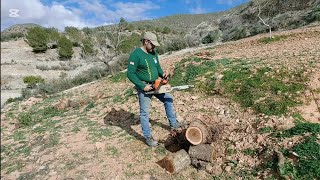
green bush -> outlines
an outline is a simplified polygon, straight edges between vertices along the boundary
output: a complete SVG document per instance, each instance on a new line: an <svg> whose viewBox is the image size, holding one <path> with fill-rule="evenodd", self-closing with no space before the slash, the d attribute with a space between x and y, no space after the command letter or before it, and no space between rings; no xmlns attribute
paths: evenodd
<svg viewBox="0 0 320 180"><path fill-rule="evenodd" d="M39 83L43 83L46 81L40 76L26 76L23 78L23 82L27 84L28 87L33 88Z"/></svg>
<svg viewBox="0 0 320 180"><path fill-rule="evenodd" d="M83 38L82 37L81 31L75 27L70 26L66 26L68 27L65 27L65 30L66 34L68 37L72 42L75 46L81 44L78 42L81 42Z"/></svg>
<svg viewBox="0 0 320 180"><path fill-rule="evenodd" d="M169 34L171 31L172 30L168 27L166 25L163 29L162 33L167 34Z"/></svg>
<svg viewBox="0 0 320 180"><path fill-rule="evenodd" d="M122 42L118 48L121 53L129 53L134 49L140 46L141 44L140 39L140 35L133 33L132 35L127 38Z"/></svg>
<svg viewBox="0 0 320 180"><path fill-rule="evenodd" d="M81 30L87 35L93 34L91 33L94 31L91 31L93 30L87 27L85 27Z"/></svg>
<svg viewBox="0 0 320 180"><path fill-rule="evenodd" d="M1 41L8 41L14 39L12 40L16 40L22 37L24 37L24 34L20 32L16 32L18 33L11 33L7 35L1 35Z"/></svg>
<svg viewBox="0 0 320 180"><path fill-rule="evenodd" d="M22 113L18 115L18 120L19 124L21 124L23 126L29 126L34 124L34 120L31 113Z"/></svg>
<svg viewBox="0 0 320 180"><path fill-rule="evenodd" d="M87 38L83 40L82 43L82 52L86 55L94 55L95 53L93 44L92 44L90 39L88 38Z"/></svg>
<svg viewBox="0 0 320 180"><path fill-rule="evenodd" d="M62 36L59 40L58 44L59 50L59 57L62 59L71 59L73 54L73 48L72 50L73 45L71 41L67 38L64 36Z"/></svg>
<svg viewBox="0 0 320 180"><path fill-rule="evenodd" d="M47 31L49 38L49 43L51 43L52 44L50 48L56 48L59 40L60 39L60 35L58 31L58 29L54 28L49 28L45 30Z"/></svg>
<svg viewBox="0 0 320 180"><path fill-rule="evenodd" d="M210 31L207 36L206 36L202 39L202 43L205 44L213 43L213 42L217 41L217 40L219 36L218 31Z"/></svg>
<svg viewBox="0 0 320 180"><path fill-rule="evenodd" d="M47 31L43 28L39 27L34 27L30 29L29 30L26 37L28 44L32 47L34 52L36 53L45 52L47 49L47 44L49 41L49 35Z"/></svg>
<svg viewBox="0 0 320 180"><path fill-rule="evenodd" d="M188 46L185 40L183 39L185 38L174 38L170 43L166 45L166 49L167 47L166 51L176 51L186 48Z"/></svg>

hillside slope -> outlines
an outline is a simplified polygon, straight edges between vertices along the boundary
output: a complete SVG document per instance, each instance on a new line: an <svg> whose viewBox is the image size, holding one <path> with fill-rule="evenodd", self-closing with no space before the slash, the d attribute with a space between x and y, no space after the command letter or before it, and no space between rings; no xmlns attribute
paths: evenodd
<svg viewBox="0 0 320 180"><path fill-rule="evenodd" d="M170 175L156 163L171 151L166 145L169 131L163 107L159 101L153 100L150 116L154 137L164 143L155 148L150 148L143 143L138 117L139 106L131 83L126 79L125 74L121 73L113 77L103 79L60 94L45 98L31 98L25 101L8 104L1 112L1 179L14 179L18 178L35 179L186 179L212 179L213 175L217 179L274 178L272 168L254 168L269 162L272 157L269 153L278 148L295 148L305 135L300 135L276 141L268 130L276 132L294 127L295 116L287 115L279 116L257 113L251 108L243 108L228 95L226 90L222 89L218 93L208 94L197 88L190 91L179 91L173 93L176 112L180 122L186 124L195 119L201 119L215 126L220 130L214 143L216 157L215 162L202 170L198 170L191 166L178 174ZM320 43L320 26L281 32L275 32L276 37L281 37L278 41L267 43L261 40L266 34L240 40L185 53L179 53L163 56L161 62L165 70L173 72L182 62L197 65L201 62L213 63L217 62L234 63L243 62L253 69L265 65L276 71L284 66L290 72L304 67L302 72L308 73L305 92L296 92L303 103L299 106L290 108L293 112L300 113L304 120L320 123L319 105L320 101ZM204 76L195 78L195 84L205 81ZM223 72L218 70L211 75L219 78ZM66 107L64 103L69 101L70 107ZM175 71L175 77L180 74ZM319 131L316 133L319 141Z"/></svg>

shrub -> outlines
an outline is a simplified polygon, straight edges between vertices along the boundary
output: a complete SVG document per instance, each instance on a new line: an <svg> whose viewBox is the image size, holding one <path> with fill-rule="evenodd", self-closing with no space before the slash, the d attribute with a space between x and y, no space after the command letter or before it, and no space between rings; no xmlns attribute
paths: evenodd
<svg viewBox="0 0 320 180"><path fill-rule="evenodd" d="M87 38L83 40L82 43L82 51L84 54L85 55L94 55L95 53L94 49L92 48L94 47L89 38Z"/></svg>
<svg viewBox="0 0 320 180"><path fill-rule="evenodd" d="M67 38L64 36L62 36L59 40L58 44L59 48L59 52L58 52L61 59L71 59L72 57L73 51L72 49L73 45L71 41Z"/></svg>
<svg viewBox="0 0 320 180"><path fill-rule="evenodd" d="M67 26L66 28L65 26L65 31L67 34L67 35L73 43L75 47L76 46L79 45L82 40L81 30L80 32L80 30L76 28L71 26Z"/></svg>
<svg viewBox="0 0 320 180"><path fill-rule="evenodd" d="M1 41L8 41L13 39L16 40L22 37L24 37L24 34L20 32L16 32L18 33L11 33L7 35L1 35Z"/></svg>
<svg viewBox="0 0 320 180"><path fill-rule="evenodd" d="M175 51L183 49L187 47L187 44L185 40L183 39L185 38L175 38L170 42L172 43L167 44L167 51Z"/></svg>
<svg viewBox="0 0 320 180"><path fill-rule="evenodd" d="M169 34L171 31L172 30L168 27L166 25L163 29L162 33L167 34Z"/></svg>
<svg viewBox="0 0 320 180"><path fill-rule="evenodd" d="M47 44L49 40L49 35L47 31L43 28L39 27L34 27L30 29L29 30L26 37L28 44L32 47L34 52L36 53L45 52L47 49Z"/></svg>
<svg viewBox="0 0 320 180"><path fill-rule="evenodd" d="M56 48L59 40L60 39L60 35L58 31L58 29L54 28L50 28L46 29L46 30L48 34L49 42L51 45L52 46L48 48Z"/></svg>
<svg viewBox="0 0 320 180"><path fill-rule="evenodd" d="M87 35L88 35L92 34L92 29L88 28L89 27L85 27L81 30Z"/></svg>
<svg viewBox="0 0 320 180"><path fill-rule="evenodd" d="M139 47L141 43L140 40L140 35L133 33L132 35L127 38L122 42L118 48L121 53L130 53L134 48Z"/></svg>
<svg viewBox="0 0 320 180"><path fill-rule="evenodd" d="M205 44L213 43L213 42L217 41L217 40L219 36L218 31L210 31L207 36L206 36L202 39L202 43Z"/></svg>
<svg viewBox="0 0 320 180"><path fill-rule="evenodd" d="M23 82L27 84L28 87L33 88L39 83L43 83L45 82L43 78L40 76L26 76L23 78Z"/></svg>

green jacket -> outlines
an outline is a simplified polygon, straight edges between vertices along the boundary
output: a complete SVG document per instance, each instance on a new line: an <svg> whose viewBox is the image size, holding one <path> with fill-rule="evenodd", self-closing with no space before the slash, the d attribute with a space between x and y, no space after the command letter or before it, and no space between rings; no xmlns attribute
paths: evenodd
<svg viewBox="0 0 320 180"><path fill-rule="evenodd" d="M128 62L128 67L127 76L132 83L135 84L138 89L142 90L146 87L146 82L154 82L158 77L162 77L163 75L163 71L161 67L160 66L158 58L158 55L155 51L153 54L144 52L141 48L136 48L130 55Z"/></svg>

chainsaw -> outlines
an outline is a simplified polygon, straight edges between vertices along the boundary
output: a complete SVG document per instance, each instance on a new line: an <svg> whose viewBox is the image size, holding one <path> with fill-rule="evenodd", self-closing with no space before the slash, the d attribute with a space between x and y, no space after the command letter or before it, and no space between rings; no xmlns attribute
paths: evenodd
<svg viewBox="0 0 320 180"><path fill-rule="evenodd" d="M177 90L183 90L187 89L192 88L195 86L193 85L184 85L171 87L171 86L172 85L168 84L170 75L166 78L163 78L165 79L159 77L159 78L155 80L155 81L152 85L153 90L144 93L147 94L161 94Z"/></svg>

